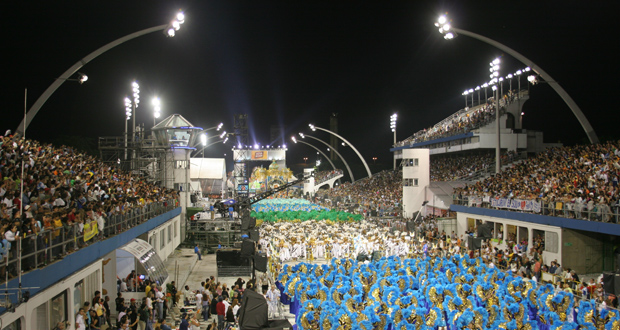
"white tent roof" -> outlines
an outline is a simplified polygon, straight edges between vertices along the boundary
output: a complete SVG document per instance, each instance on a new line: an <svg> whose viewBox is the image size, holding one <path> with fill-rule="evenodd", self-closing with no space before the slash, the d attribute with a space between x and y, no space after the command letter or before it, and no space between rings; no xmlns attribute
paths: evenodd
<svg viewBox="0 0 620 330"><path fill-rule="evenodd" d="M190 180L203 179L226 179L226 164L224 158L190 158Z"/></svg>

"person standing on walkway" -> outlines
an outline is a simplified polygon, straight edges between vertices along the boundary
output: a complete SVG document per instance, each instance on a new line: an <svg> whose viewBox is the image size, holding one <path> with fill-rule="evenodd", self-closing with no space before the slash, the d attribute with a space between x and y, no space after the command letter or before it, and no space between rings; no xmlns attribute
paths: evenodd
<svg viewBox="0 0 620 330"><path fill-rule="evenodd" d="M201 260L201 256L200 249L197 243L194 249L194 252L197 254L198 258L198 260Z"/></svg>
<svg viewBox="0 0 620 330"><path fill-rule="evenodd" d="M223 300L222 296L218 297L218 302L216 306L217 315L218 321L218 330L224 330L225 328L225 323L226 307L223 301Z"/></svg>

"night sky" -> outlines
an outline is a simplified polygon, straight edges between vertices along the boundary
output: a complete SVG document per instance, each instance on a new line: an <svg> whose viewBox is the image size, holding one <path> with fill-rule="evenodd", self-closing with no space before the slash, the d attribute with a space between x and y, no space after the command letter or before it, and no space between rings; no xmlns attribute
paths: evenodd
<svg viewBox="0 0 620 330"><path fill-rule="evenodd" d="M302 131L309 134L308 123L328 128L330 113L339 113L339 133L355 145L369 163L377 156L376 168L391 166L392 133L389 128L389 116L396 111L399 116L397 133L398 141L449 116L464 106L463 91L489 81L488 63L502 52L465 35L447 42L433 25L439 14L448 12L454 26L489 37L523 54L546 71L574 98L602 140L619 139L616 92L618 43L615 23L620 7L617 1L239 1L1 1L2 21L2 130L15 129L23 117L24 89L28 88L28 108L54 80L85 55L116 39L145 28L167 23L180 8L185 12L186 21L174 39L157 32L130 41L99 56L79 70L90 77L84 85L66 81L39 111L26 133L27 137L50 142L62 134L92 138L124 134L124 97L131 94L131 83L135 78L141 85L141 100L135 122L153 125L152 96L162 99L162 118L174 113L181 114L194 125L207 128L222 122L230 133L234 114L246 113L249 117L250 143L280 144L270 140L270 125L280 126L289 145L288 163L292 168L306 157L314 158L316 151L304 145L291 146L290 136ZM584 143L588 139L570 110L547 84L532 86L530 100L524 105L524 128L545 131L545 142ZM204 153L208 157L226 157L230 166L232 159L231 146L217 145ZM525 66L504 54L500 73L504 76ZM341 150L350 163L359 163L353 151ZM327 134L316 132L312 135L328 140Z"/></svg>

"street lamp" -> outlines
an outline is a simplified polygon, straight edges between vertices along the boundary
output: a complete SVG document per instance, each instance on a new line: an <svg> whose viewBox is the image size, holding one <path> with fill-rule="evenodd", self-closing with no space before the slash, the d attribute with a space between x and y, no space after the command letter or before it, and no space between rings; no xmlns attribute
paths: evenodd
<svg viewBox="0 0 620 330"><path fill-rule="evenodd" d="M510 48L496 41L478 34L453 27L450 23L446 15L442 15L438 19L434 26L439 27L439 31L447 40L455 38L459 34L465 35L479 40L497 48L510 55L532 69L535 72L551 86L554 90L564 101L569 107L577 118L589 139L592 144L598 144L599 140L594 130L585 116L579 107L566 91L548 74L533 62L521 54Z"/></svg>
<svg viewBox="0 0 620 330"><path fill-rule="evenodd" d="M305 164L306 164L308 157L303 157L304 163Z"/></svg>
<svg viewBox="0 0 620 330"><path fill-rule="evenodd" d="M329 130L319 127L316 126L312 124L309 124L309 126L312 131L321 130L329 133L341 139L345 143L353 149L360 159L365 167L366 170L369 178L372 177L371 171L370 170L366 162L357 149L348 141L341 136Z"/></svg>
<svg viewBox="0 0 620 330"><path fill-rule="evenodd" d="M372 157L373 163L374 164L376 164L377 157Z"/></svg>
<svg viewBox="0 0 620 330"><path fill-rule="evenodd" d="M353 173L348 164L342 155L340 154L336 148L331 148L331 149L341 160L347 169L352 182L356 182L354 178ZM313 136L305 134L300 132L299 135L302 139L306 137L311 138L323 144L328 147L328 152L330 146L328 143Z"/></svg>
<svg viewBox="0 0 620 330"><path fill-rule="evenodd" d="M81 59L64 72L61 76L52 83L35 102L29 110L24 118L16 130L16 134L21 136L29 125L45 102L59 87L75 73L85 65L100 55L113 48L125 42L150 33L169 30L172 27L176 32L184 22L185 17L183 13L179 12L172 21L166 24L156 26L135 32L115 40L103 46ZM83 83L89 78L84 75L81 79ZM175 36L168 33L167 36Z"/></svg>

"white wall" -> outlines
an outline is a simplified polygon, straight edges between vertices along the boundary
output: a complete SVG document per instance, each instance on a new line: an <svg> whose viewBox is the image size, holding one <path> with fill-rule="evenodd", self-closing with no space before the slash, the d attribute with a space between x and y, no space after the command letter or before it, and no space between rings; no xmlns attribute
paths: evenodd
<svg viewBox="0 0 620 330"><path fill-rule="evenodd" d="M54 297L66 290L67 290L67 313L68 319L71 325L65 329L70 330L74 329L75 317L77 311L74 307L74 298L75 284L82 280L85 280L88 276L97 272L101 275L102 267L101 259L97 261L77 272L71 276L53 285L32 297L28 301L21 304L16 308L14 313L5 312L0 318L2 321L2 326L5 327L23 316L22 323L22 329L38 329L35 323L38 319L36 313L37 307L48 302ZM85 300L91 301L93 292L89 292L90 290L85 287ZM101 282L94 289L102 292ZM47 320L42 320L43 323L48 322Z"/></svg>
<svg viewBox="0 0 620 330"><path fill-rule="evenodd" d="M418 179L418 186L403 186L403 211L405 217L409 217L415 212L420 210L423 202L425 199L425 192L426 188L430 183L430 160L429 149L403 149L403 159L418 159L418 166L403 166L403 179Z"/></svg>
<svg viewBox="0 0 620 330"><path fill-rule="evenodd" d="M560 227L544 225L509 219L478 215L461 212L457 212L457 235L464 235L468 224L467 218L479 219L484 222L489 221L496 223L501 223L504 227L503 232L507 233L506 226L510 225L518 227L524 227L528 228L528 254L530 249L533 245L533 230L547 231L556 233L558 238L558 246L557 253L554 253L543 251L543 263L548 264L552 261L557 259L560 264L563 264L562 259L562 228ZM499 248L506 248L506 244L501 244Z"/></svg>

